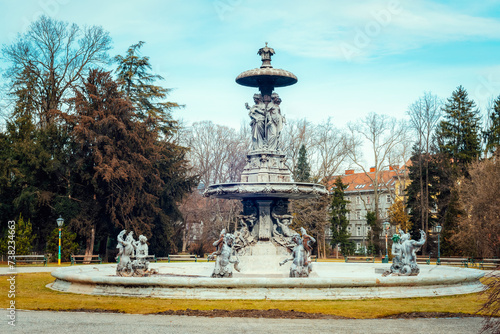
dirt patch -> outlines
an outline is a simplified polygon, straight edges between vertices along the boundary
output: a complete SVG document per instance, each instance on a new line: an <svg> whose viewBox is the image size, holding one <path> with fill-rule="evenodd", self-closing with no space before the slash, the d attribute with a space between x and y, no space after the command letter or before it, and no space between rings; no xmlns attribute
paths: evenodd
<svg viewBox="0 0 500 334"><path fill-rule="evenodd" d="M402 319L423 318L455 318L474 317L478 317L479 315L463 313L458 313L436 312L413 312L411 313L405 313L397 314L385 317L383 318L386 319Z"/></svg>
<svg viewBox="0 0 500 334"><path fill-rule="evenodd" d="M207 310L193 310L189 308L185 310L167 310L155 314L164 315L183 315L192 316L215 317L235 317L258 318L275 318L298 319L350 319L345 317L325 314L317 313L309 313L291 310L267 309L269 310L247 310L243 309L237 310L223 310L219 309Z"/></svg>

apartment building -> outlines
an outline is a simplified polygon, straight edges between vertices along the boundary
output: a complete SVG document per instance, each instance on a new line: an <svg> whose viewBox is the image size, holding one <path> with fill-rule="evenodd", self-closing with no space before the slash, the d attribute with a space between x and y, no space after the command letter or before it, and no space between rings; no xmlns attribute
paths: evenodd
<svg viewBox="0 0 500 334"><path fill-rule="evenodd" d="M347 185L345 192L345 198L350 202L348 205L349 212L347 217L349 221L348 231L352 234L350 239L354 242L358 251L366 250L369 242L369 237L370 227L367 223L366 218L367 211L375 211L375 188L374 184L378 183L379 213L379 217L383 220L388 219L389 209L394 202L404 195L404 189L408 181L406 166L391 166L376 173L375 168L370 168L368 172L356 172L352 169L346 170L344 175L341 176L343 183ZM389 231L389 235L395 232L395 228L391 227Z"/></svg>

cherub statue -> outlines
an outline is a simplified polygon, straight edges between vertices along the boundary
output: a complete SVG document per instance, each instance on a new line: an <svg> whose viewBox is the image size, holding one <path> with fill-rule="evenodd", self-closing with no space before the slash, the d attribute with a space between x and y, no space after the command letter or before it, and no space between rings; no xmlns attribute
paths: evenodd
<svg viewBox="0 0 500 334"><path fill-rule="evenodd" d="M134 243L135 253L136 258L132 263L132 268L134 271L134 276L143 276L148 272L149 262L147 261L148 251L147 239L144 235L139 235L139 240Z"/></svg>
<svg viewBox="0 0 500 334"><path fill-rule="evenodd" d="M388 271L384 272L382 276L387 276L391 274L397 276L414 276L419 275L420 269L416 261L416 253L426 241L426 235L424 231L420 231L421 237L419 241L411 240L411 235L400 230L399 235L395 234L392 239L393 241L392 249L393 259L393 263Z"/></svg>
<svg viewBox="0 0 500 334"><path fill-rule="evenodd" d="M412 240L410 239L406 239L401 243L401 247L403 255L402 262L402 268L399 275L408 276L415 276L419 274L420 270L419 266L417 265L416 258L416 252L420 250L421 246L425 243L426 239L426 235L424 231L420 231L421 236L419 241Z"/></svg>
<svg viewBox="0 0 500 334"><path fill-rule="evenodd" d="M310 252L312 249L311 245L316 241L312 236L308 235L305 229L301 227L302 239L299 234L292 235L292 239L295 245L292 251L292 257L284 260L280 262L280 266L284 264L289 261L293 261L290 270L290 277L308 277L312 270L312 266L310 258Z"/></svg>
<svg viewBox="0 0 500 334"><path fill-rule="evenodd" d="M233 265L235 270L240 271L238 258L235 255L233 249L235 238L233 234L227 233L223 230L224 234L223 238L218 240L214 242L214 246L219 247L218 251L214 252L214 254L218 252L212 277L217 278L232 277L232 273Z"/></svg>
<svg viewBox="0 0 500 334"><path fill-rule="evenodd" d="M126 232L126 229L120 232L117 238L119 245L116 247L120 249L119 250L120 261L117 266L116 274L119 276L132 276L133 272L131 258L134 254L134 247L135 241L133 237L133 230L127 235L126 239L122 239Z"/></svg>

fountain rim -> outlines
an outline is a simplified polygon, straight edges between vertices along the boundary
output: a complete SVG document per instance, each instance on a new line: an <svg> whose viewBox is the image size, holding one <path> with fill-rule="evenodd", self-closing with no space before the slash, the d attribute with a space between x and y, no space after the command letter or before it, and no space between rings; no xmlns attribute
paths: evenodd
<svg viewBox="0 0 500 334"><path fill-rule="evenodd" d="M249 70L243 72L236 77L235 82L243 86L260 88L264 83L269 83L273 85L273 87L284 87L292 85L298 82L297 77L292 73L288 71L282 69L270 68L257 68Z"/></svg>
<svg viewBox="0 0 500 334"><path fill-rule="evenodd" d="M320 184L304 182L233 182L229 183L220 183L210 185L204 192L204 197L213 197L229 199L240 199L244 198L253 199L280 198L300 199L315 198L328 195L328 192L325 186Z"/></svg>

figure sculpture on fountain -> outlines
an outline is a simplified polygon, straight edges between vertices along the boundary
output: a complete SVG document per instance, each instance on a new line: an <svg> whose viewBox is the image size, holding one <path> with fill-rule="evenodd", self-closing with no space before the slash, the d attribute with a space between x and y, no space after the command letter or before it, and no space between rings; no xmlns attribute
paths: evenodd
<svg viewBox="0 0 500 334"><path fill-rule="evenodd" d="M399 234L400 234L399 238L395 235L393 238L393 245L392 249L395 253L395 257L393 260L393 264L389 270L383 273L383 276L387 276L391 274L394 276L418 276L420 269L416 261L416 253L426 241L426 235L424 231L420 231L421 236L419 241L411 240L411 235L400 230Z"/></svg>
<svg viewBox="0 0 500 334"><path fill-rule="evenodd" d="M235 270L240 271L238 258L234 251L233 247L235 240L235 236L230 233L226 233L224 228L221 233L221 237L212 244L217 248L216 252L212 253L209 257L213 259L214 255L217 255L214 270L211 277L217 278L221 278L232 277L232 272L233 266Z"/></svg>
<svg viewBox="0 0 500 334"><path fill-rule="evenodd" d="M116 258L119 262L116 271L117 276L131 277L132 276L148 276L157 273L155 269L149 270L149 262L147 261L148 251L147 238L141 234L138 241L134 240L133 235L133 231L130 232L124 240L124 235L126 234L126 230L122 230L117 237L118 243L117 247L119 252ZM135 260L130 259L134 256L135 251Z"/></svg>
<svg viewBox="0 0 500 334"><path fill-rule="evenodd" d="M130 232L124 240L124 235L126 234L126 230L122 230L117 237L118 243L117 247L119 250L117 257L119 260L117 267L116 274L119 276L126 276L128 277L133 275L133 272L131 258L134 254L134 243L135 241L133 237L133 231Z"/></svg>
<svg viewBox="0 0 500 334"><path fill-rule="evenodd" d="M292 239L295 244L292 251L292 257L284 260L280 262L280 266L284 265L287 261L293 261L290 270L290 277L308 277L312 269L312 265L310 256L312 249L312 244L316 242L315 238L307 234L306 230L301 227L302 239L299 234L295 234Z"/></svg>
<svg viewBox="0 0 500 334"><path fill-rule="evenodd" d="M249 115L251 119L250 126L251 124L251 131L252 137L251 150L256 150L263 149L266 143L265 140L265 134L266 108L261 94L254 94L254 104L251 108L247 102L245 106L249 111Z"/></svg>

